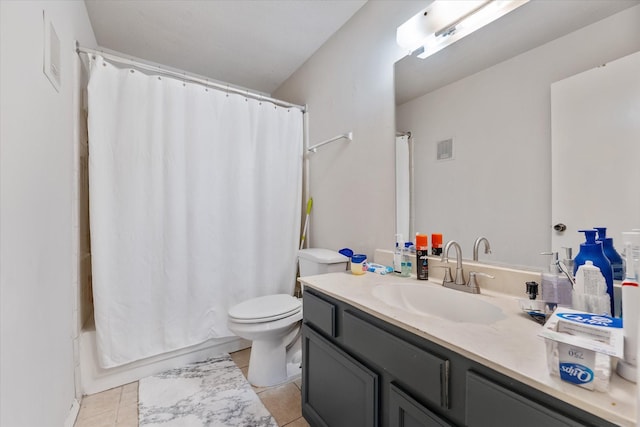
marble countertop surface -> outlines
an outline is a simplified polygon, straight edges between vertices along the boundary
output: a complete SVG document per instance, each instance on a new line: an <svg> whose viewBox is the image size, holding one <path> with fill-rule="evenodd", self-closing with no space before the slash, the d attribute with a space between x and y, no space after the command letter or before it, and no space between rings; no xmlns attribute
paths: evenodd
<svg viewBox="0 0 640 427"><path fill-rule="evenodd" d="M542 327L520 311L517 297L483 288L482 294L472 296L484 300L500 308L505 315L503 319L490 324L457 322L434 316L421 315L390 306L373 295L373 289L378 285L391 286L398 283L419 284L425 286L442 286L431 281L419 281L414 278L403 278L393 275L381 275L369 272L362 275L352 275L350 271L303 277L299 279L304 285L314 288L392 324L456 352L468 358L579 408L621 426L636 426L636 385L621 378L614 372L611 377L609 393L592 391L564 382L548 373L546 361L546 347L543 338L536 336ZM463 306L452 309L464 310ZM446 289L451 292L461 291Z"/></svg>

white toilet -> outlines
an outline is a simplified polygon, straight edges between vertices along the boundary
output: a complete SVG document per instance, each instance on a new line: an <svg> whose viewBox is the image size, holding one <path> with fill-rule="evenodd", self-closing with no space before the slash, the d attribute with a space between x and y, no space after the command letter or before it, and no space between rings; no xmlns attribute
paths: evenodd
<svg viewBox="0 0 640 427"><path fill-rule="evenodd" d="M302 316L302 300L287 294L278 294L259 297L248 300L231 307L228 312L228 328L237 335L252 342L252 347L248 375L249 382L255 386L271 386L287 382L300 376L301 352L299 334ZM348 258L334 251L326 249L312 248L300 250L298 256L300 275L306 276L346 270Z"/></svg>

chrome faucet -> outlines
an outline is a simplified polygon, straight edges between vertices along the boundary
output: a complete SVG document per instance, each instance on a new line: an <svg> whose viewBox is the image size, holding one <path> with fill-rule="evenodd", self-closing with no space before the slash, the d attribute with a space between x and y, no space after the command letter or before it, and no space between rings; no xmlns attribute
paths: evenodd
<svg viewBox="0 0 640 427"><path fill-rule="evenodd" d="M449 249L453 246L456 251L456 272L454 281L443 281L443 286L448 287L453 284L458 285L465 286L462 265L462 251L460 246L457 242L452 240L448 242L445 246L441 259L442 262L448 262L448 257Z"/></svg>
<svg viewBox="0 0 640 427"><path fill-rule="evenodd" d="M484 253L487 254L491 253L490 243L486 237L479 237L475 240L473 248L473 261L478 261L478 250L481 242L484 242Z"/></svg>

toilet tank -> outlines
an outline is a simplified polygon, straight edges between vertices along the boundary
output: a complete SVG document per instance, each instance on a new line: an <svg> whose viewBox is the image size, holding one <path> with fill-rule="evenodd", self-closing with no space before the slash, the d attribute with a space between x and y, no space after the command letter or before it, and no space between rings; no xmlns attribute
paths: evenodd
<svg viewBox="0 0 640 427"><path fill-rule="evenodd" d="M318 248L310 248L306 249L301 249L298 253L298 258L300 274L301 277L334 272L345 271L349 260L347 257L333 250Z"/></svg>

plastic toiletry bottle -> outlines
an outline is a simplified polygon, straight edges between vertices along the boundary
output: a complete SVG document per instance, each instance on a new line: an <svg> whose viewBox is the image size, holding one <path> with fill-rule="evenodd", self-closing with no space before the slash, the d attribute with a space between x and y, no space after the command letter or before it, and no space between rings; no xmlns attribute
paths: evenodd
<svg viewBox="0 0 640 427"><path fill-rule="evenodd" d="M590 260L594 266L598 267L605 280L606 284L607 292L610 298L610 313L614 313L613 273L611 265L608 259L604 254L601 242L596 241L596 229L588 229L586 230L578 230L585 234L586 241L580 245L580 250L574 260L574 269L573 274L576 278L576 273L579 267L585 264L586 260Z"/></svg>
<svg viewBox="0 0 640 427"><path fill-rule="evenodd" d="M626 267L625 278L622 284L622 314L624 341L624 356L623 360L619 360L616 369L618 374L629 381L636 382L637 378L638 321L638 314L639 296L638 281L640 270L640 232L623 232L622 236L626 259Z"/></svg>
<svg viewBox="0 0 640 427"><path fill-rule="evenodd" d="M402 259L402 255L404 248L404 242L403 238L401 234L396 234L396 240L394 254L394 258L393 262L394 272L401 275L402 269L401 271Z"/></svg>
<svg viewBox="0 0 640 427"><path fill-rule="evenodd" d="M625 277L625 271L623 259L614 247L612 238L606 236L606 227L594 227L598 233L597 241L602 242L603 248L603 252L610 262L613 270L613 280L623 280Z"/></svg>
<svg viewBox="0 0 640 427"><path fill-rule="evenodd" d="M438 233L433 233L432 236L432 255L437 256L441 256L442 254L442 242L443 238L442 234Z"/></svg>
<svg viewBox="0 0 640 427"><path fill-rule="evenodd" d="M572 307L572 293L573 287L571 282L564 273L562 273L558 265L558 252L544 252L540 254L553 256L548 267L548 271L541 274L541 296L544 301L568 307Z"/></svg>
<svg viewBox="0 0 640 427"><path fill-rule="evenodd" d="M428 280L428 236L424 234L416 233L415 245L416 249L416 272L418 280Z"/></svg>
<svg viewBox="0 0 640 427"><path fill-rule="evenodd" d="M595 314L611 316L610 296L607 292L607 286L603 275L598 267L594 265L592 261L588 260L579 267L575 276L575 285L573 293L572 304L573 309Z"/></svg>
<svg viewBox="0 0 640 427"><path fill-rule="evenodd" d="M401 277L410 277L412 270L412 264L410 252L410 248L414 244L411 242L405 242L405 246L402 253L401 272Z"/></svg>

